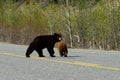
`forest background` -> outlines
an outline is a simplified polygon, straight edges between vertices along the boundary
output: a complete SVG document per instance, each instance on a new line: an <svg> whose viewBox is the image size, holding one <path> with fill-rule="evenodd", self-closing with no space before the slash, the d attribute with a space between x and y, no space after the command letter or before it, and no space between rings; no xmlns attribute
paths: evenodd
<svg viewBox="0 0 120 80"><path fill-rule="evenodd" d="M56 32L62 33L63 37L63 39L67 44L69 48L86 48L86 49L90 48L94 49L115 50L120 50L120 0L0 0L0 41L3 42L8 42L18 44L29 44L36 36L41 35L52 34Z"/></svg>

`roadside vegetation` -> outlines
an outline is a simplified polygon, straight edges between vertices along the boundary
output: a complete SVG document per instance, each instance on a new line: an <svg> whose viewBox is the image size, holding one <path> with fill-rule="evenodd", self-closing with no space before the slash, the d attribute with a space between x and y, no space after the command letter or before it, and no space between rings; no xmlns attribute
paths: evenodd
<svg viewBox="0 0 120 80"><path fill-rule="evenodd" d="M64 41L67 43L68 47L73 48L90 48L95 49L116 50L120 50L120 0L0 0L0 41L5 42L7 42L19 44L28 44L32 41L35 36L47 34L53 34L54 32L58 32L62 33Z"/></svg>

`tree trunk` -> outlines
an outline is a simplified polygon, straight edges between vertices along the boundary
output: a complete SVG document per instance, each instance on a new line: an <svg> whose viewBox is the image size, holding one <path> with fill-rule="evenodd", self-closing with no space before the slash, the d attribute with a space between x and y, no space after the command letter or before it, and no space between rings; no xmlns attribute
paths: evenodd
<svg viewBox="0 0 120 80"><path fill-rule="evenodd" d="M70 47L73 48L73 42L72 33L72 29L70 16L70 8L68 0L66 0L67 10L67 21L68 23L67 27L69 32L70 43Z"/></svg>

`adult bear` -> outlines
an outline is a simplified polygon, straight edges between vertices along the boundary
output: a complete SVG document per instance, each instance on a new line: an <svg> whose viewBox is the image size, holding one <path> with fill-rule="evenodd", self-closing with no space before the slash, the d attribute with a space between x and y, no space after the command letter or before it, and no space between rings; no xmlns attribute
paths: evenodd
<svg viewBox="0 0 120 80"><path fill-rule="evenodd" d="M61 56L67 57L68 52L67 45L66 46L65 42L61 41L57 43L57 48L61 57L63 57Z"/></svg>
<svg viewBox="0 0 120 80"><path fill-rule="evenodd" d="M53 48L54 48L55 43L61 41L62 39L62 38L61 34L55 33L52 35L47 35L37 36L31 43L28 48L26 52L26 57L30 57L30 54L35 50L36 50L40 58L41 57L46 57L43 55L43 51L41 51L45 48L47 48L48 51L51 57L55 57Z"/></svg>

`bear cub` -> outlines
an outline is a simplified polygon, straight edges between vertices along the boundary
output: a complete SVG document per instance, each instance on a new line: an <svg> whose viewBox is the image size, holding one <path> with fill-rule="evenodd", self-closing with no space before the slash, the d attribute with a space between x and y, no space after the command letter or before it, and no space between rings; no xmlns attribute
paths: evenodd
<svg viewBox="0 0 120 80"><path fill-rule="evenodd" d="M61 57L63 57L61 56L67 57L68 52L67 45L62 41L61 41L57 43L57 48Z"/></svg>
<svg viewBox="0 0 120 80"><path fill-rule="evenodd" d="M34 50L37 51L37 52L40 58L41 57L46 57L43 55L43 51L41 51L45 48L47 48L48 51L51 57L55 57L54 53L55 53L53 49L55 44L56 43L62 40L62 38L61 34L55 33L52 35L46 35L38 36L32 41L27 49L26 53L26 57L30 57L30 55Z"/></svg>

